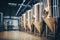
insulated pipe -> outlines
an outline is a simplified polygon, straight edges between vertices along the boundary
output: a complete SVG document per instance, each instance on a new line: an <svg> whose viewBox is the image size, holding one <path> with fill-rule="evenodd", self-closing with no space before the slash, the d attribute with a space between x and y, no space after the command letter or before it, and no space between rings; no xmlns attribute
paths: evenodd
<svg viewBox="0 0 60 40"><path fill-rule="evenodd" d="M20 10L22 6L26 0L22 0L24 1L21 3L21 5L16 13L16 16Z"/></svg>
<svg viewBox="0 0 60 40"><path fill-rule="evenodd" d="M23 8L22 10L19 15L21 14L21 12L22 12L28 7L25 6L24 10ZM33 0L31 0L25 5L30 5L28 4Z"/></svg>

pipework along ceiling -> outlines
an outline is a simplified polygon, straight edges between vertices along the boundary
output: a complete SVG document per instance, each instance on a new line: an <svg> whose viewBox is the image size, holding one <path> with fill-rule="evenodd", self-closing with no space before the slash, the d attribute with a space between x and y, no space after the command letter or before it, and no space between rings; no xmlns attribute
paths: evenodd
<svg viewBox="0 0 60 40"><path fill-rule="evenodd" d="M32 6L38 2L40 1L38 0L0 0L0 13L1 11L4 15L5 16L21 16L21 13L22 15L25 11L29 10Z"/></svg>

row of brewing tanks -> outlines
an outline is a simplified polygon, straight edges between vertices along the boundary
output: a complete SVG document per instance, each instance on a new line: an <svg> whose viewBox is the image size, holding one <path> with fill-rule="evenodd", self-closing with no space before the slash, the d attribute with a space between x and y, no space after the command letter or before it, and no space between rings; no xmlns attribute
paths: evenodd
<svg viewBox="0 0 60 40"><path fill-rule="evenodd" d="M44 36L49 37L47 36L55 37L55 18L51 17L50 15L50 11L49 0L47 0L47 3L45 4L42 2L37 3L34 5L33 6L30 10L28 10L23 14L22 15L21 17L20 15L20 30L28 33L40 36ZM44 5L45 5L45 6L44 7Z"/></svg>

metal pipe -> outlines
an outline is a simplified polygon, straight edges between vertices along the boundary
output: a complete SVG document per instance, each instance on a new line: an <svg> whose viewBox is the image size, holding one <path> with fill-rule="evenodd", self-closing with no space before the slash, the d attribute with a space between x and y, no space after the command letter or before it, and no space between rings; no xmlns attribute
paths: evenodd
<svg viewBox="0 0 60 40"><path fill-rule="evenodd" d="M20 6L24 6L31 7L30 5L23 5L25 4L21 5L23 4L11 3L7 3L12 6L18 6L16 5Z"/></svg>
<svg viewBox="0 0 60 40"><path fill-rule="evenodd" d="M26 0L22 0L24 1L21 3L21 5L16 13L16 16L20 10L22 6Z"/></svg>
<svg viewBox="0 0 60 40"><path fill-rule="evenodd" d="M24 11L26 8L26 7L23 9L22 10L20 13ZM26 4L28 5L32 0L31 0ZM19 15L20 15L20 14L19 13Z"/></svg>
<svg viewBox="0 0 60 40"><path fill-rule="evenodd" d="M22 4L24 5L18 4L20 7L20 5L23 6L32 7L30 5L26 5Z"/></svg>

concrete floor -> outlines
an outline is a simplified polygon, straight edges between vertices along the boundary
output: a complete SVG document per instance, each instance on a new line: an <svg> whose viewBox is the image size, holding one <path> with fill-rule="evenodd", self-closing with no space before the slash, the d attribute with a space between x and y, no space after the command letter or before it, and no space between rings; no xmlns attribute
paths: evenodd
<svg viewBox="0 0 60 40"><path fill-rule="evenodd" d="M48 40L46 38L42 37L38 37L24 32L16 31L6 31L4 32L0 32L0 40Z"/></svg>

